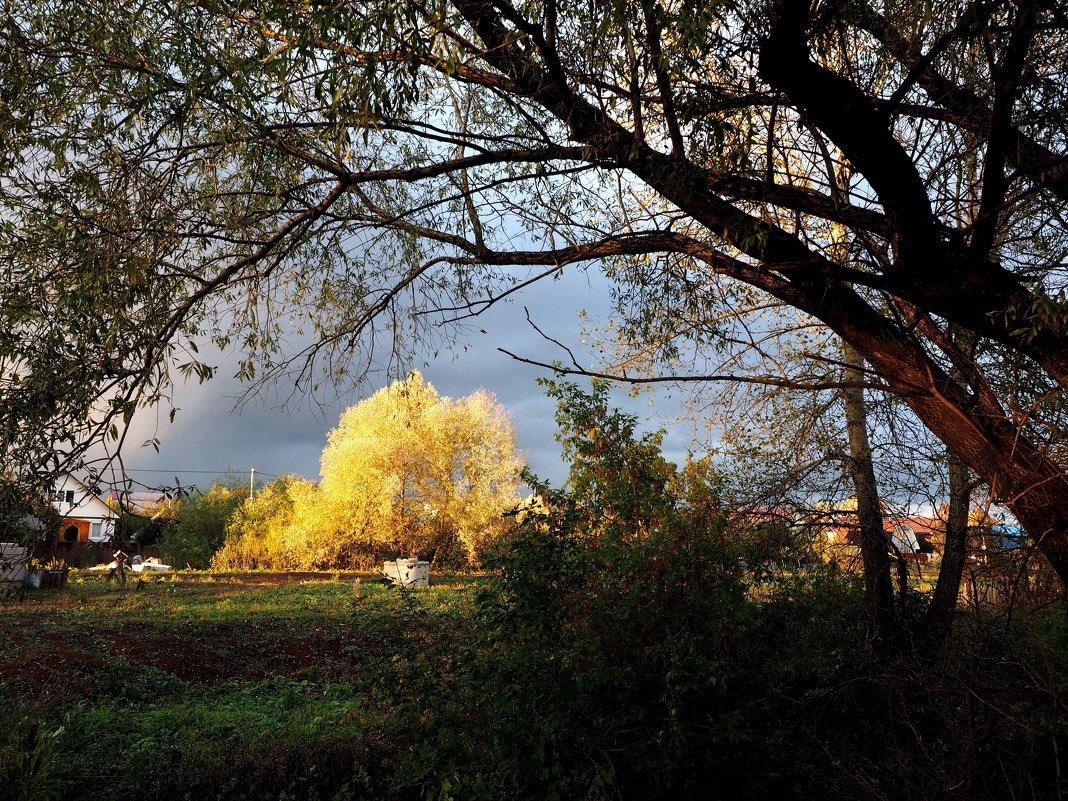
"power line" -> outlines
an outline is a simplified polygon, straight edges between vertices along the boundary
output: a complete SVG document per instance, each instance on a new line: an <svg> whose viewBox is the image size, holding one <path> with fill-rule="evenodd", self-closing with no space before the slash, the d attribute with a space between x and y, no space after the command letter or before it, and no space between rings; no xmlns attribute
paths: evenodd
<svg viewBox="0 0 1068 801"><path fill-rule="evenodd" d="M127 473L153 473L176 474L199 474L222 475L230 473L243 473L244 471L231 468L222 470L177 470L155 469L145 469L136 468L124 470ZM256 469L256 473L260 475L272 477L278 477L279 474L274 474Z"/></svg>

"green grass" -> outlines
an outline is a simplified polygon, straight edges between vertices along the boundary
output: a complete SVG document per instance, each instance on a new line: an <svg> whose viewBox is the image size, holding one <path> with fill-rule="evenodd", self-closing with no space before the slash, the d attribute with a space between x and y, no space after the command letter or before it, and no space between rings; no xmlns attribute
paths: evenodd
<svg viewBox="0 0 1068 801"><path fill-rule="evenodd" d="M933 662L899 646L878 648L865 637L861 589L854 578L822 573L765 577L758 592L707 562L565 548L522 561L479 593L480 581L459 580L425 590L397 591L374 577L187 573L120 590L91 575L75 575L65 591L38 591L0 611L0 801L192 799L338 801L427 799L745 797L758 799L864 797L863 788L878 785L888 797L1053 798L1068 788L1056 773L1058 755L1068 750L1068 616L1054 609L1016 610L1011 619L962 610L948 645ZM611 560L612 570L590 570L591 556Z"/></svg>
<svg viewBox="0 0 1068 801"><path fill-rule="evenodd" d="M405 656L414 624L451 628L461 637L470 607L469 583L458 582L425 590L400 591L376 580L331 577L276 585L255 583L270 579L197 573L154 578L142 587L108 588L98 576L75 575L65 590L32 592L23 603L4 607L0 650L0 727L13 735L0 754L0 771L17 759L26 732L40 732L32 746L45 754L22 797L96 798L357 798L390 794L387 700L379 684L384 668Z"/></svg>

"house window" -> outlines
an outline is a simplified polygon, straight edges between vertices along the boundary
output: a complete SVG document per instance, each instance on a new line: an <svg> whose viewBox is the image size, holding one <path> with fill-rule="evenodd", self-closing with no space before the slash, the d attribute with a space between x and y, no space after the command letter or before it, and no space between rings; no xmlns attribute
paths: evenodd
<svg viewBox="0 0 1068 801"><path fill-rule="evenodd" d="M76 525L70 525L64 530L63 539L68 542L76 542L78 539L78 529Z"/></svg>
<svg viewBox="0 0 1068 801"><path fill-rule="evenodd" d="M65 493L65 499L67 504L73 505L75 501L75 490L67 490Z"/></svg>
<svg viewBox="0 0 1068 801"><path fill-rule="evenodd" d="M101 539L101 535L102 523L98 522L94 522L90 524L90 540L97 540Z"/></svg>

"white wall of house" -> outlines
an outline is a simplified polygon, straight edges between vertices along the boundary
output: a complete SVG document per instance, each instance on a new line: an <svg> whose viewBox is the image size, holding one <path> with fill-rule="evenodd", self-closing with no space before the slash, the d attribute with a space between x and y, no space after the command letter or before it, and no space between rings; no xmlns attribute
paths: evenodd
<svg viewBox="0 0 1068 801"><path fill-rule="evenodd" d="M76 478L68 474L61 475L55 484L52 500L52 507L66 520L78 520L88 522L88 531L89 541L96 542L108 541L113 538L118 515L108 504ZM61 526L60 539L63 539L63 526Z"/></svg>

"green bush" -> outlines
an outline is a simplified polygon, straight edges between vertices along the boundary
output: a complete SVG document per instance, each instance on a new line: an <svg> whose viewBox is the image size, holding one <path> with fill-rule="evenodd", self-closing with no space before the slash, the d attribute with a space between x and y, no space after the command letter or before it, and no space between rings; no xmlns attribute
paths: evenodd
<svg viewBox="0 0 1068 801"><path fill-rule="evenodd" d="M557 389L565 450L573 459L568 491L554 491L527 476L546 504L519 520L494 564L499 577L477 597L476 633L465 649L450 648L453 667L446 684L412 660L397 661L390 685L406 687L412 694L398 702L395 737L403 742L416 731L398 764L397 773L418 778L425 795L442 798L654 798L721 793L728 784L767 796L794 789L794 776L808 766L795 764L789 778L775 766L776 756L794 751L782 732L780 695L834 669L815 644L806 648L801 665L798 652L782 650L768 624L795 625L777 602L753 602L750 577L762 555L751 537L727 524L707 465L681 474L661 457L656 438L637 438L634 419L608 409L600 387L591 396L570 385ZM815 591L818 575L791 584L794 594L831 604L844 601ZM847 607L860 603L850 588L843 595ZM424 658L442 664L446 656Z"/></svg>
<svg viewBox="0 0 1068 801"><path fill-rule="evenodd" d="M825 774L822 752L799 747L806 692L835 681L847 657L839 644L861 634L861 627L840 622L862 620L859 589L823 574L785 579L762 601L753 601L727 528L712 532L690 530L685 514L636 541L583 536L586 513L564 503L559 512L521 526L498 562L499 578L477 594L477 625L470 634L431 639L409 634L397 647L406 656L391 663L380 692L390 694L398 762L393 770L430 798L605 798L720 797L730 787L750 798L796 796L807 781ZM406 632L436 630L414 614Z"/></svg>
<svg viewBox="0 0 1068 801"><path fill-rule="evenodd" d="M215 553L224 545L227 528L233 515L248 497L249 491L246 486L231 486L215 483L207 493L184 498L180 504L175 524L167 528L160 537L159 546L166 560L178 566L188 565L194 568L208 568Z"/></svg>
<svg viewBox="0 0 1068 801"><path fill-rule="evenodd" d="M804 557L804 545L726 520L708 470L687 472L705 479L681 481L650 440L635 443L632 421L614 416L598 398L570 389L561 415L572 415L570 452L584 454L575 460L568 492L535 485L545 503L520 519L495 563L499 576L478 594L474 629L441 629L413 600L409 626L401 627L395 653L380 678L376 706L391 709L385 731L394 746L393 793L437 799L882 798L1058 798L1057 756L1068 743L1063 690L1068 687L1066 627L1055 614L984 622L961 618L949 649L934 663L900 642L891 646L867 638L861 582L821 564L791 573L770 568L785 556ZM589 449L578 440L587 435L600 444ZM663 480L634 484L640 474Z"/></svg>

